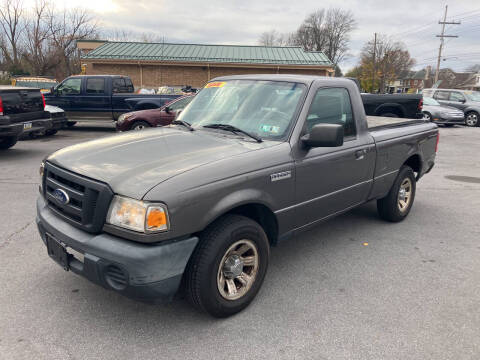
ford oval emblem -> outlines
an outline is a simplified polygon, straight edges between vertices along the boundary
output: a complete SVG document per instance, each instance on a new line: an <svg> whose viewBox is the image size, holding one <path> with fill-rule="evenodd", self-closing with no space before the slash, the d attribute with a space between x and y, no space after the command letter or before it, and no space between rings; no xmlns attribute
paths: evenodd
<svg viewBox="0 0 480 360"><path fill-rule="evenodd" d="M68 204L70 201L69 195L63 190L61 189L55 189L52 194L55 199L59 202L64 205Z"/></svg>

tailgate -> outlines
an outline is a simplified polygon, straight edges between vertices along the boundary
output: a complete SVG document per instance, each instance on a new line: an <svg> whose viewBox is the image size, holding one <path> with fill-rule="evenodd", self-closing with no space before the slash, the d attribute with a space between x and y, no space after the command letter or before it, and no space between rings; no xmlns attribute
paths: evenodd
<svg viewBox="0 0 480 360"><path fill-rule="evenodd" d="M44 112L44 104L41 92L37 89L23 88L14 88L10 89L0 89L0 95L3 105L3 115L9 117L11 123L19 122L43 118L45 117Z"/></svg>

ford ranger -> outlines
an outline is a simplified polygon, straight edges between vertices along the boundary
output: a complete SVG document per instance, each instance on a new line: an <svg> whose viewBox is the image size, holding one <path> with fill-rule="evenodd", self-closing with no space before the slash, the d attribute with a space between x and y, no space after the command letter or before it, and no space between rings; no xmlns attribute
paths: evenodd
<svg viewBox="0 0 480 360"><path fill-rule="evenodd" d="M261 287L269 263L270 247L328 219L370 201L376 200L380 217L391 222L403 221L410 212L415 198L416 184L434 165L438 140L438 125L416 119L374 118L367 120L359 91L352 81L344 79L294 75L243 75L217 78L207 84L171 125L99 139L65 148L46 158L40 167L41 183L37 206L37 225L50 257L64 268L78 274L103 287L135 299L154 302L172 298L180 289L195 307L217 317L225 317L241 311L251 302Z"/></svg>

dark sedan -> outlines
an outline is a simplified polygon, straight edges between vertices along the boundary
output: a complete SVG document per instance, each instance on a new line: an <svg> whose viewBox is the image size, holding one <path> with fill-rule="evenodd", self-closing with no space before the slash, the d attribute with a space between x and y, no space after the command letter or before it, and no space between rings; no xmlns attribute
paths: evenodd
<svg viewBox="0 0 480 360"><path fill-rule="evenodd" d="M117 131L140 130L150 127L153 127L169 125L175 118L177 114L185 108L190 102L193 99L194 95L187 95L178 98L166 104L160 108L136 111L123 114L119 117L116 123L116 127Z"/></svg>
<svg viewBox="0 0 480 360"><path fill-rule="evenodd" d="M449 126L457 124L465 124L465 117L464 113L460 110L456 108L448 106L442 105L434 99L429 97L424 97L423 108L424 119L434 122L438 124L444 124L445 126Z"/></svg>

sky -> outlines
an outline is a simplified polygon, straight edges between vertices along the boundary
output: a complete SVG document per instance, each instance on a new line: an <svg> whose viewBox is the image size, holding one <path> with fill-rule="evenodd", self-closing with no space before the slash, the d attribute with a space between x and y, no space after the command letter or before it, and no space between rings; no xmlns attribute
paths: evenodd
<svg viewBox="0 0 480 360"><path fill-rule="evenodd" d="M458 0L447 2L431 0L326 0L322 1L308 0L209 0L205 1L139 0L63 0L66 7L85 7L95 12L100 26L106 29L122 29L134 33L145 33L160 38L165 38L165 42L223 44L233 44L256 45L261 33L274 29L282 33L294 32L309 13L321 8L338 7L352 11L357 22L357 27L351 36L349 57L340 65L344 73L357 64L359 54L364 43L372 38L375 32L391 36L395 40L403 41L405 45L417 62L416 68L422 68L428 65L436 65L436 58L438 54L439 40L435 35L441 33L441 26L437 22L443 18L445 5L449 4L447 20L461 21L462 25L450 25L446 27L446 34L458 35L459 38L446 39L444 54L441 67L449 67L457 71L463 71L473 64L480 63L480 0ZM57 0L57 5L62 3Z"/></svg>

